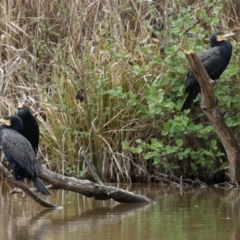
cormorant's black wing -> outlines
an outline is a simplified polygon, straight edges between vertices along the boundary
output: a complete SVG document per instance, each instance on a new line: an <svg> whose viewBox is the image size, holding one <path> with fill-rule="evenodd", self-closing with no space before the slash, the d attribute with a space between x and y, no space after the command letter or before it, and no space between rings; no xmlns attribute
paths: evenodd
<svg viewBox="0 0 240 240"><path fill-rule="evenodd" d="M219 47L214 47L198 55L199 58L202 64L210 77L214 75L217 70L217 68L213 66L218 63L221 59L220 52L218 48ZM197 79L196 79L192 70L193 69L190 69L187 75L187 77L185 85L186 90L188 91L188 88L198 84Z"/></svg>
<svg viewBox="0 0 240 240"><path fill-rule="evenodd" d="M9 129L4 129L2 132L2 149L6 157L10 163L10 166L15 160L20 167L26 171L26 173L33 177L36 177L36 169L35 171L36 158L33 150L31 145L27 139L26 139L16 131Z"/></svg>

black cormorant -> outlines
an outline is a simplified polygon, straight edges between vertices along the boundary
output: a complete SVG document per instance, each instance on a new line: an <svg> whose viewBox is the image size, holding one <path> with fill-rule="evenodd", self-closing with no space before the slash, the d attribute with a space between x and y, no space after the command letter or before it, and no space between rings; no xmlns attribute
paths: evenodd
<svg viewBox="0 0 240 240"><path fill-rule="evenodd" d="M22 122L20 118L16 116L10 116L0 120L4 124L0 126L0 141L2 148L2 150L11 167L14 172L14 175L17 180L21 180L25 178L29 179L33 182L35 186L42 194L47 195L52 195L49 191L43 184L38 177L38 170L36 156L31 145L29 141L19 133L22 129Z"/></svg>
<svg viewBox="0 0 240 240"><path fill-rule="evenodd" d="M38 123L36 119L32 114L28 106L28 100L24 99L18 103L18 115L21 119L23 124L23 129L21 133L31 144L35 153L36 154L37 154L39 142L39 127Z"/></svg>
<svg viewBox="0 0 240 240"><path fill-rule="evenodd" d="M210 38L210 43L211 49L208 50L202 53L198 56L201 62L209 76L213 80L218 80L221 75L224 71L228 65L232 54L232 46L230 42L225 40L228 37L234 35L233 33L224 34L223 32L218 32L213 34ZM187 77L185 84L185 87L187 95L183 104L181 110L190 109L193 102L196 97L201 90L198 82L191 68L188 72Z"/></svg>

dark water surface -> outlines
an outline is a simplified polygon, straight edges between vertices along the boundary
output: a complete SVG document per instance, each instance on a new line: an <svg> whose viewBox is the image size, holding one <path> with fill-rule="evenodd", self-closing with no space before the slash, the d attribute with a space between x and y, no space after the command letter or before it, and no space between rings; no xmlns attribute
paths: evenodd
<svg viewBox="0 0 240 240"><path fill-rule="evenodd" d="M240 209L239 199L235 196L237 192L229 192L212 188L208 188L204 190L191 189L185 190L181 193L178 189L162 188L158 185L145 186L143 185L131 185L130 190L154 199L156 202L153 206L134 204L119 204L113 201L98 201L93 199L89 199L78 194L60 190L52 191L52 196L47 198L50 202L60 204L64 208L60 210L47 210L42 207L28 198L21 195L22 194L8 196L10 188L4 184L0 186L0 240L26 240L30 239L37 240L126 240L193 240L240 240Z"/></svg>

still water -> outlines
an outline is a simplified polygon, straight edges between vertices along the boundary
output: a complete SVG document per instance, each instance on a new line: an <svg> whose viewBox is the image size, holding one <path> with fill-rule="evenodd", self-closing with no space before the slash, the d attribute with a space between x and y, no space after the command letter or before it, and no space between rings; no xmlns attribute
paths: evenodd
<svg viewBox="0 0 240 240"><path fill-rule="evenodd" d="M125 204L119 204L113 201L99 201L87 198L75 193L59 190L52 190L52 196L47 198L50 202L63 206L62 210L47 210L21 194L13 195L8 195L10 187L3 183L0 187L0 240L80 240L159 240L240 240L240 204L239 199L235 196L236 192L230 192L209 187L209 188L201 190L197 189L189 189L181 191L176 188L163 188L158 185L133 185L125 189L150 197L156 201L155 205Z"/></svg>

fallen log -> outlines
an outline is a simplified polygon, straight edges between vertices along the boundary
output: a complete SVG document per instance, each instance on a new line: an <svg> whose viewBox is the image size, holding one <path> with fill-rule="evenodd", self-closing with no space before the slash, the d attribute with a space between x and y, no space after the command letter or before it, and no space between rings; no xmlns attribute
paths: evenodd
<svg viewBox="0 0 240 240"><path fill-rule="evenodd" d="M144 196L137 194L115 187L111 186L107 186L100 184L94 183L88 180L80 180L73 177L67 177L56 173L39 164L39 169L38 174L40 178L51 184L50 189L62 189L79 193L89 198L93 197L97 200L107 200L112 199L120 203L136 203L153 204L154 202L153 200ZM22 192L44 207L48 208L57 209L62 207L51 203L42 198L38 195L34 193L37 189L30 189L21 181L17 181L9 171L0 163L0 170L7 178L11 182L19 188L19 189L11 191L11 194Z"/></svg>
<svg viewBox="0 0 240 240"><path fill-rule="evenodd" d="M98 200L107 200L112 199L118 202L123 203L140 203L153 204L154 202L153 200L144 196L127 191L116 187L99 184L92 182L88 180L80 180L73 177L67 177L56 173L39 164L39 177L52 185L54 189L62 189L79 193L87 197L93 197Z"/></svg>

